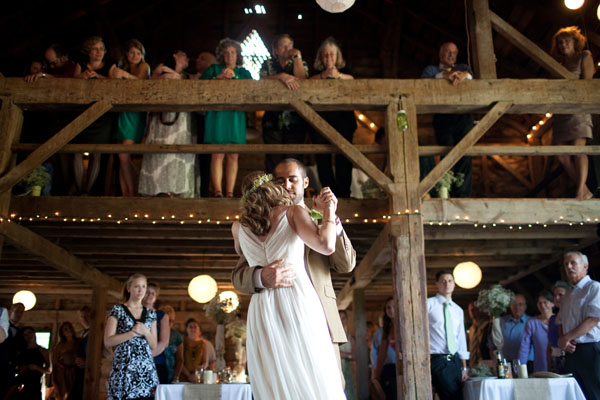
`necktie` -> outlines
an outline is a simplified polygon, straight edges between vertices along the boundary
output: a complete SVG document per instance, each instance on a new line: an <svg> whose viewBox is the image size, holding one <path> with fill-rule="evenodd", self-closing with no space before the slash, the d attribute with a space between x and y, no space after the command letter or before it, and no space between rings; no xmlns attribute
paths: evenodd
<svg viewBox="0 0 600 400"><path fill-rule="evenodd" d="M453 325L452 320L450 309L450 302L446 301L444 304L444 321L446 337L447 344L449 352L452 355L456 353L457 347L453 329Z"/></svg>

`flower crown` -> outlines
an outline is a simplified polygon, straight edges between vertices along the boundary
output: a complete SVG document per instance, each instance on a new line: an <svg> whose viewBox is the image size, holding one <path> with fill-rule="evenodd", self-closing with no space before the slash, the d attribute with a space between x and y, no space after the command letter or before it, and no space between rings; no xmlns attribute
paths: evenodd
<svg viewBox="0 0 600 400"><path fill-rule="evenodd" d="M252 186L245 192L241 198L241 202L245 202L250 194L254 192L261 186L264 184L273 180L273 175L271 174L264 174L254 180Z"/></svg>

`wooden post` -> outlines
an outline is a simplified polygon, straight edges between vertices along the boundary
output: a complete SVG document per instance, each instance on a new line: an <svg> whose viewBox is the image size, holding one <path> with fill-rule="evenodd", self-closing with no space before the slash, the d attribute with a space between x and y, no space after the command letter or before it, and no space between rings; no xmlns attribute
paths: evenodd
<svg viewBox="0 0 600 400"><path fill-rule="evenodd" d="M429 347L429 332L426 303L426 278L424 248L424 233L421 214L421 200L418 194L419 172L417 125L416 109L413 99L409 96L402 96L402 107L407 113L408 129L402 133L397 127L396 118L398 103L394 101L388 105L386 113L386 130L388 138L390 169L394 183L390 202L392 262L393 292L396 311L395 329L396 337L396 351L398 358L401 353L404 358L396 360L397 370L398 397L405 399L432 399Z"/></svg>
<svg viewBox="0 0 600 400"><path fill-rule="evenodd" d="M85 400L96 400L98 397L101 371L101 367L103 348L103 338L106 319L107 295L108 291L106 287L99 287L95 286L93 289L91 306L92 310L92 319L88 338L83 398Z"/></svg>
<svg viewBox="0 0 600 400"><path fill-rule="evenodd" d="M469 29L471 36L472 44L471 48L473 57L472 58L474 74L476 78L483 79L496 79L497 77L495 62L494 46L492 34L492 30L488 0L469 0L467 4L467 8L469 19Z"/></svg>
<svg viewBox="0 0 600 400"><path fill-rule="evenodd" d="M355 289L353 292L353 309L355 342L356 374L355 386L357 399L362 400L367 400L369 397L369 382L370 378L368 349L366 345L367 341L366 334L366 325L365 302L364 289Z"/></svg>
<svg viewBox="0 0 600 400"><path fill-rule="evenodd" d="M8 98L2 98L2 107L0 113L0 175L4 173L9 167L16 165L16 159L11 149L12 145L18 143L20 138L23 121L23 111ZM8 216L11 199L11 192L9 191L0 194L0 217L7 218ZM4 236L0 236L0 255L3 247Z"/></svg>

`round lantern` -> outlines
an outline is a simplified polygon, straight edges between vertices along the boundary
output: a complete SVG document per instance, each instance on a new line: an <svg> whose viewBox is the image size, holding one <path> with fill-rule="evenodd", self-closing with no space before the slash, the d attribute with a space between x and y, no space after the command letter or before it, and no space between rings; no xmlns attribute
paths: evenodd
<svg viewBox="0 0 600 400"><path fill-rule="evenodd" d="M218 295L218 299L219 303L226 303L226 306L223 306L222 309L225 313L231 313L239 307L239 298L237 294L232 291L224 291Z"/></svg>
<svg viewBox="0 0 600 400"><path fill-rule="evenodd" d="M22 303L25 308L25 312L31 309L35 306L36 302L36 297L34 293L28 290L21 290L16 293L13 297L12 304L18 303Z"/></svg>
<svg viewBox="0 0 600 400"><path fill-rule="evenodd" d="M191 280L188 286L188 292L191 298L195 301L199 303L205 303L213 299L216 294L218 289L216 281L212 277L208 275L199 275Z"/></svg>
<svg viewBox="0 0 600 400"><path fill-rule="evenodd" d="M354 4L355 0L315 0L321 8L331 13L340 13L345 11L351 7Z"/></svg>
<svg viewBox="0 0 600 400"><path fill-rule="evenodd" d="M564 0L564 2L565 6L569 9L574 10L581 8L584 2L584 0Z"/></svg>
<svg viewBox="0 0 600 400"><path fill-rule="evenodd" d="M480 268L476 263L468 261L469 262L462 262L456 265L453 271L453 275L455 282L458 286L462 288L469 289L476 287L481 281L482 277L482 272Z"/></svg>

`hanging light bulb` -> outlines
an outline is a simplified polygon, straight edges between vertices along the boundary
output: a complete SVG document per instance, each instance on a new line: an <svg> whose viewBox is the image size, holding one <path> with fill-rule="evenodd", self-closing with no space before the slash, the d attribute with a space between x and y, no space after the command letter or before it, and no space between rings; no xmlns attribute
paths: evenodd
<svg viewBox="0 0 600 400"><path fill-rule="evenodd" d="M597 9L597 17L600 21L600 3Z"/></svg>
<svg viewBox="0 0 600 400"><path fill-rule="evenodd" d="M482 272L479 266L473 262L469 261L467 262L462 262L456 265L453 271L453 276L455 281L458 286L462 288L469 289L476 287L481 281L482 277Z"/></svg>
<svg viewBox="0 0 600 400"><path fill-rule="evenodd" d="M212 277L208 275L199 275L191 280L188 286L188 292L191 298L195 301L199 303L205 303L211 300L216 294L218 289L216 281Z"/></svg>
<svg viewBox="0 0 600 400"><path fill-rule="evenodd" d="M225 291L218 294L218 299L219 303L224 303L227 304L221 308L226 313L230 313L236 310L239 306L239 298L237 294L232 291Z"/></svg>
<svg viewBox="0 0 600 400"><path fill-rule="evenodd" d="M576 10L580 8L581 8L584 3L584 0L564 0L564 3L567 8L571 10Z"/></svg>
<svg viewBox="0 0 600 400"><path fill-rule="evenodd" d="M34 293L28 290L21 290L16 293L13 297L12 304L18 303L22 303L25 308L25 312L31 309L35 306L36 302L36 297Z"/></svg>

